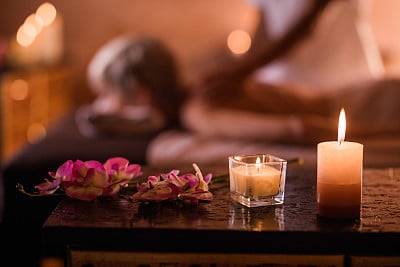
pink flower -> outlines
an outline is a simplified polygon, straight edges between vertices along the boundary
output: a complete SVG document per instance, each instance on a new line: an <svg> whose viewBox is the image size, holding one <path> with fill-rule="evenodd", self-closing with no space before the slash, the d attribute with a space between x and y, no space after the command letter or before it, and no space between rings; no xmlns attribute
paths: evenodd
<svg viewBox="0 0 400 267"><path fill-rule="evenodd" d="M57 191L61 187L69 197L87 201L93 200L100 196L110 196L114 195L120 190L121 186L125 186L133 179L138 177L142 174L140 169L140 165L136 164L130 164L127 159L120 157L115 157L107 160L104 165L100 162L95 160L91 160L84 162L80 160L73 161L69 160L64 163L57 169L56 173L50 171L49 173L51 180L47 179L42 183L34 187L39 191L39 194L51 194Z"/></svg>
<svg viewBox="0 0 400 267"><path fill-rule="evenodd" d="M75 161L69 160L65 162L55 172L49 172L50 178L45 178L44 182L35 186L40 195L49 195L54 193L59 189L64 191L67 196L77 199L87 201L91 201L101 196L113 196L117 194L121 188L127 186L129 182L142 175L141 166L137 164L130 164L126 158L120 157L114 157L106 160L104 164L95 160L84 161L78 160ZM208 185L212 177L211 173L203 176L198 166L194 163L195 174L190 173L179 175L180 170L173 170L168 173L163 173L155 175L149 176L146 182L136 184L137 192L131 196L131 200L146 201L183 200L196 204L200 201L211 201L213 196L209 189Z"/></svg>
<svg viewBox="0 0 400 267"><path fill-rule="evenodd" d="M213 197L212 193L208 191L208 184L211 180L212 176L210 173L204 177L196 164L192 164L197 174L194 175L189 173L179 176L179 170L173 170L166 174L160 174L156 176L149 176L148 181L137 185L138 192L131 196L131 199L135 201L156 201L180 199L189 201L196 204L200 201L211 201Z"/></svg>
<svg viewBox="0 0 400 267"><path fill-rule="evenodd" d="M61 183L65 191L66 195L77 199L89 201L93 200L102 195L104 189L109 186L109 178L104 167L100 162L93 160L88 161L84 162L80 160L74 162L72 169L72 176L63 176Z"/></svg>
<svg viewBox="0 0 400 267"><path fill-rule="evenodd" d="M35 186L35 187L39 192L40 194L45 195L49 195L54 193L61 187L59 186L61 181L60 179L54 180L50 180L46 178L45 177L45 182Z"/></svg>
<svg viewBox="0 0 400 267"><path fill-rule="evenodd" d="M102 196L110 196L114 195L119 192L121 186L127 186L129 182L133 179L138 177L142 174L141 170L141 166L137 164L129 164L129 161L127 159L120 157L115 157L109 159L105 162L104 167L110 180L109 185L103 192Z"/></svg>
<svg viewBox="0 0 400 267"><path fill-rule="evenodd" d="M73 161L69 160L64 163L57 169L56 173L52 172L49 172L49 176L53 179L51 180L50 180L46 178L44 182L40 184L35 186L35 187L39 192L39 194L46 195L55 193L60 186L62 180L64 180L69 179L66 177L72 177L72 173ZM64 177L65 179L62 178Z"/></svg>

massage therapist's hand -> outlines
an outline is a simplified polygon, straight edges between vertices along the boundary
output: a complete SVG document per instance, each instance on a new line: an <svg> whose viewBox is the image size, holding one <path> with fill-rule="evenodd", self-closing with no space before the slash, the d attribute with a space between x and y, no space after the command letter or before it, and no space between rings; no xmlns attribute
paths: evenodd
<svg viewBox="0 0 400 267"><path fill-rule="evenodd" d="M206 103L212 105L217 105L222 106L232 98L237 96L243 93L241 91L245 76L239 74L230 68L224 68L209 74L204 77L197 86L196 90L197 96L202 99Z"/></svg>
<svg viewBox="0 0 400 267"><path fill-rule="evenodd" d="M297 137L297 142L301 144L316 144L322 141L331 140L337 140L337 118L330 118L325 116L311 115L301 115L299 116L301 123L301 129L302 127L301 134Z"/></svg>

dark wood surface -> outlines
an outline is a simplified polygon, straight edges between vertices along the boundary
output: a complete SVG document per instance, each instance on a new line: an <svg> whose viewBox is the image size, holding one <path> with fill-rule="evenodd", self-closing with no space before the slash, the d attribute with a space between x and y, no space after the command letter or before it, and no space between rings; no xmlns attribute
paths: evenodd
<svg viewBox="0 0 400 267"><path fill-rule="evenodd" d="M59 246L93 250L139 251L202 252L235 253L293 253L371 255L400 255L400 170L391 168L379 169L365 169L363 177L363 199L361 217L355 220L341 221L321 218L316 215L316 171L289 166L286 183L285 203L279 206L269 207L247 208L230 200L228 179L216 179L210 183L210 190L214 195L214 199L209 203L201 203L197 206L190 206L173 203L135 203L123 197L134 192L130 187L119 196L99 199L93 202L84 202L67 198L63 199L43 225L43 241L45 247ZM207 173L209 169L203 168L203 174Z"/></svg>

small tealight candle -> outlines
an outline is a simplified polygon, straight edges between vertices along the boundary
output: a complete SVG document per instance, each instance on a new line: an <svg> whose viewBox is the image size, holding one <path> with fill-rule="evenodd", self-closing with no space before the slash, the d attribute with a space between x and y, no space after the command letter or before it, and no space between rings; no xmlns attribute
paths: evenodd
<svg viewBox="0 0 400 267"><path fill-rule="evenodd" d="M286 161L270 155L262 154L257 155L251 155L235 156L229 157L230 183L230 189L232 198L236 200L240 203L249 207L271 205L283 203L286 168Z"/></svg>
<svg viewBox="0 0 400 267"><path fill-rule="evenodd" d="M346 121L344 109L342 109L339 116L338 137L338 141L320 142L317 147L317 214L323 217L342 219L350 219L360 217L361 202L362 196L363 149L363 145L359 143L345 141Z"/></svg>
<svg viewBox="0 0 400 267"><path fill-rule="evenodd" d="M235 177L238 191L248 196L266 196L275 195L279 192L280 178L280 170L275 169L269 166L261 165L260 161L260 157L257 157L255 164L240 165L232 169L233 174Z"/></svg>

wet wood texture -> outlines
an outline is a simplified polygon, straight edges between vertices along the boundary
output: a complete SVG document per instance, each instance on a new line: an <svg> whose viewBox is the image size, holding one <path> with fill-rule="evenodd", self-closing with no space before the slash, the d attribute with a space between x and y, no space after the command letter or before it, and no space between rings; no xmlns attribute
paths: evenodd
<svg viewBox="0 0 400 267"><path fill-rule="evenodd" d="M232 201L229 195L229 182L227 177L212 181L209 189L215 197L210 203L201 203L197 206L191 206L174 203L135 203L122 196L98 199L93 202L84 202L67 198L62 200L43 225L43 240L45 246L65 246L78 249L130 251L206 252L227 253L285 253L367 255L400 255L399 246L392 246L400 241L400 169L387 168L383 169L365 169L363 177L363 195L361 215L359 219L345 221L320 218L316 213L316 171L297 167L288 169L286 184L285 203L279 206L269 207L248 208ZM121 193L126 196L133 193L133 187Z"/></svg>

